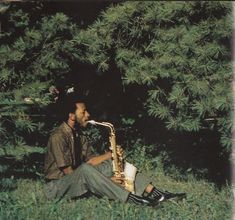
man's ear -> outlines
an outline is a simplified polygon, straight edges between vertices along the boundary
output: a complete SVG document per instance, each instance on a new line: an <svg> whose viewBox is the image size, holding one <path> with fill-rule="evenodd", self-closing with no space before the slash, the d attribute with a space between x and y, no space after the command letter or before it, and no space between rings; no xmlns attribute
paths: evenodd
<svg viewBox="0 0 235 220"><path fill-rule="evenodd" d="M69 113L69 119L73 121L75 121L75 114L73 113Z"/></svg>

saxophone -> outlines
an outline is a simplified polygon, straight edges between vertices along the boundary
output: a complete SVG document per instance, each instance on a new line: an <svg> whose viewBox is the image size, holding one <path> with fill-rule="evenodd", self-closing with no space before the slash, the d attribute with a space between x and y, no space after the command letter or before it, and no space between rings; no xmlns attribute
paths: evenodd
<svg viewBox="0 0 235 220"><path fill-rule="evenodd" d="M111 146L110 145L110 149L112 152L112 159L114 176L119 178L122 177L124 178L124 183L125 189L133 193L135 193L134 186L134 180L132 181L125 177L123 165L124 164L123 157L123 152L121 152L121 148L120 146L116 144L116 138L114 126L110 123L106 122L97 122L93 120L88 121L86 122L89 123L93 125L99 125L107 127L110 129L109 141ZM133 165L128 163L128 165Z"/></svg>

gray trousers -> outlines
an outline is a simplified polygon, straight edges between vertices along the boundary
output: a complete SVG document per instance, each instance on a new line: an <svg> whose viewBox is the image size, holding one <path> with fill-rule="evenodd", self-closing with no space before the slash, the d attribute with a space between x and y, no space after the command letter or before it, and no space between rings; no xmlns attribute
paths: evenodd
<svg viewBox="0 0 235 220"><path fill-rule="evenodd" d="M112 168L112 160L108 160L96 166L93 166L86 163L81 165L71 174L65 176L58 180L51 181L45 185L44 190L45 194L48 199L73 198L81 196L88 192L101 196L105 196L111 199L126 202L129 192L119 185L115 183L110 179L113 175ZM143 174L137 173L135 181L135 190L137 195L142 195L146 187L151 181L150 179Z"/></svg>

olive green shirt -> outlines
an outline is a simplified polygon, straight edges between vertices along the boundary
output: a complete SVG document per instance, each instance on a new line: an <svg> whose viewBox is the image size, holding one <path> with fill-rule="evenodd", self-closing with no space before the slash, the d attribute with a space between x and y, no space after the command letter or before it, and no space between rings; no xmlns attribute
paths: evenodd
<svg viewBox="0 0 235 220"><path fill-rule="evenodd" d="M91 146L88 140L85 135L79 134L70 127L67 123L63 122L60 126L53 131L49 139L47 147L47 151L45 157L44 172L45 170L45 178L50 180L53 179L58 179L65 175L64 174L61 168L70 166L75 169L80 163L88 161L95 154L92 154ZM76 158L76 151L80 154Z"/></svg>

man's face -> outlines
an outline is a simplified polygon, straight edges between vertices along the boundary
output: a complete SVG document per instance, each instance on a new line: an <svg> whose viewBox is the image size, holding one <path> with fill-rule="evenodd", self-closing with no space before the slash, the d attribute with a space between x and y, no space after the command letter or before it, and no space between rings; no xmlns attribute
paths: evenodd
<svg viewBox="0 0 235 220"><path fill-rule="evenodd" d="M76 103L76 107L77 107L75 112L75 116L76 122L80 125L78 126L85 127L87 124L88 119L89 121L90 114L88 112L84 103Z"/></svg>

